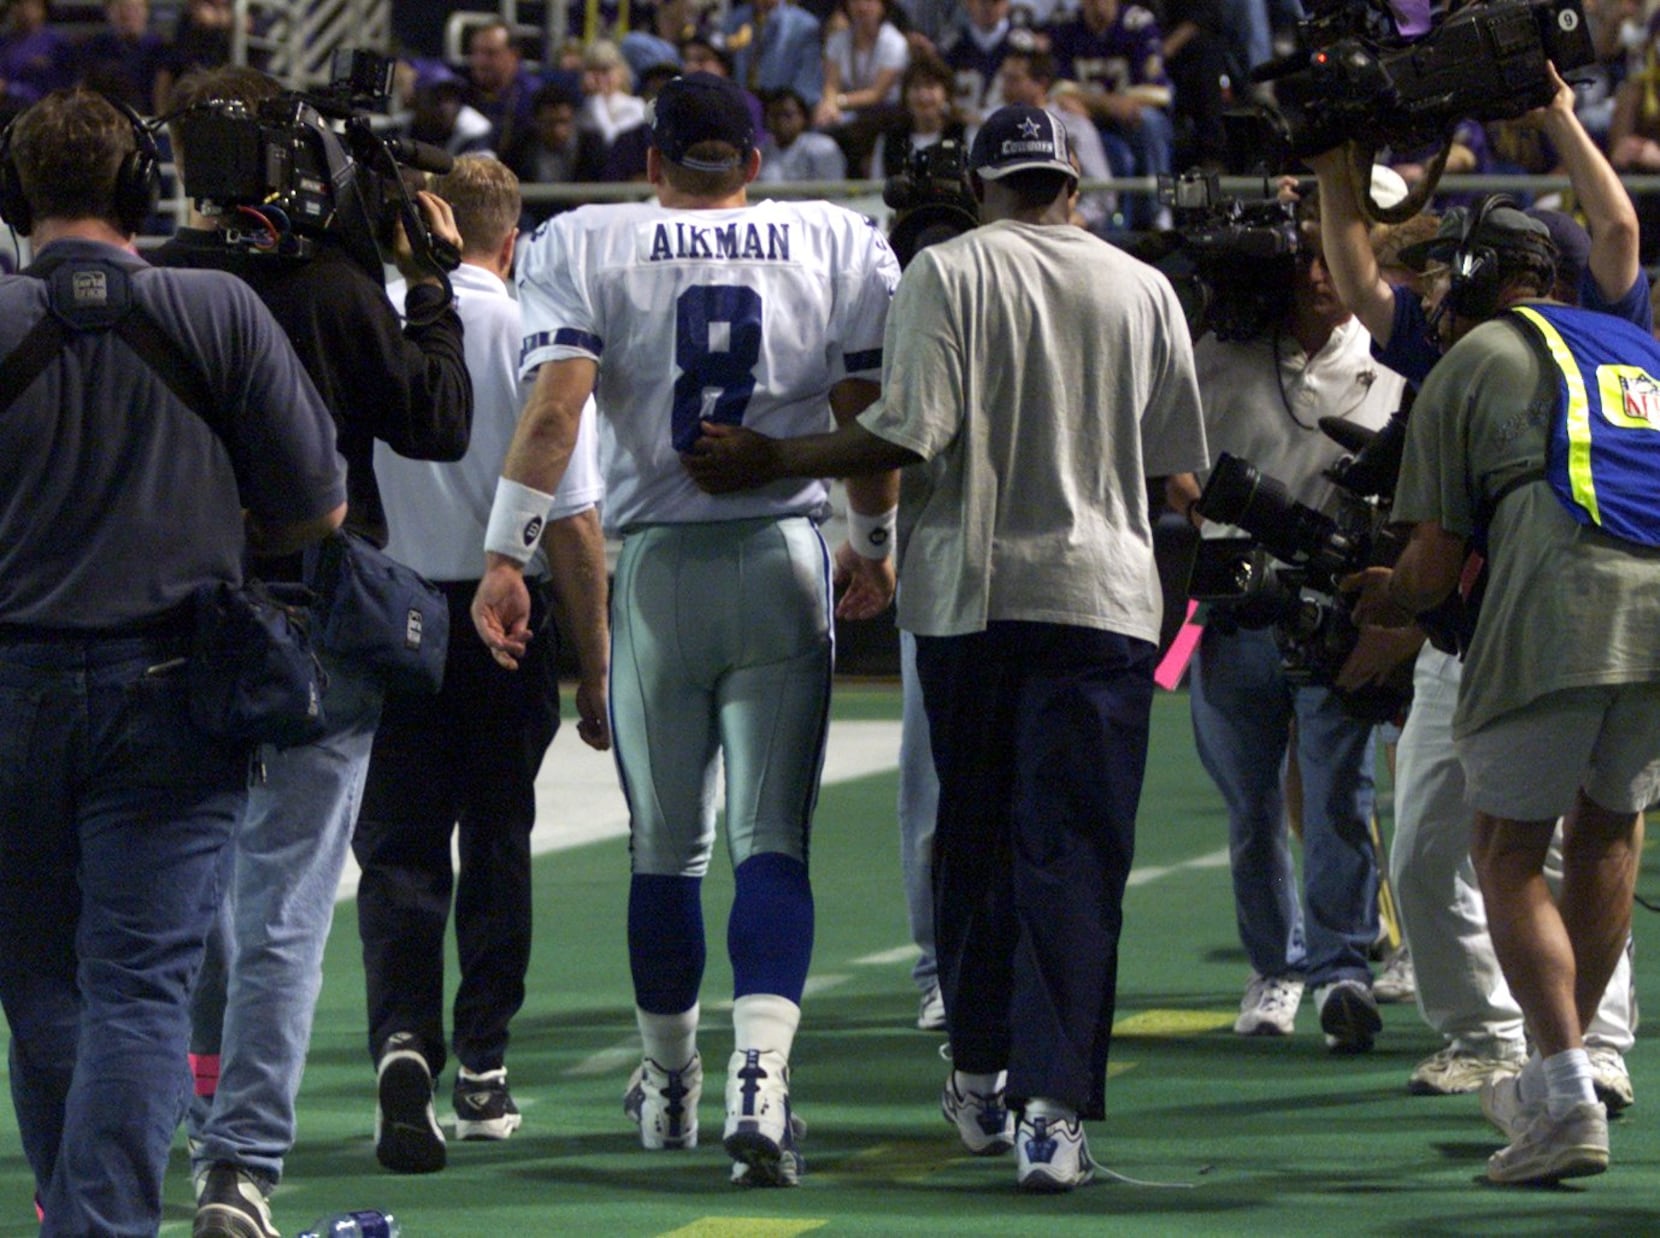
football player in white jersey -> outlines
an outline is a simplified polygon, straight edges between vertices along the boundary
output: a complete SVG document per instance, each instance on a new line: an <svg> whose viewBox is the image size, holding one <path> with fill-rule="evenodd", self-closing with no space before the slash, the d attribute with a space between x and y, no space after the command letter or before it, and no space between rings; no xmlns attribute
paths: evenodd
<svg viewBox="0 0 1660 1238"><path fill-rule="evenodd" d="M527 609L520 565L534 545L590 391L598 393L607 526L624 537L615 575L610 706L619 770L631 813L630 957L644 1056L624 1099L646 1148L695 1147L703 1068L695 1046L705 949L699 889L715 843L714 783L725 757L728 849L737 886L726 937L734 974L735 1051L728 1068L724 1138L736 1183L792 1186L802 1167L788 1093L788 1063L813 941L813 907L807 868L809 826L821 771L832 665L831 574L850 581L837 613L862 618L884 609L893 589L890 546L898 482L892 473L849 485L851 540L832 560L817 529L829 505L824 481L788 481L744 494L707 496L680 463L705 421L748 426L786 437L823 431L854 416L876 397L886 312L900 269L883 236L863 217L827 203L748 202L760 161L743 92L726 79L698 73L671 81L656 98L647 171L659 202L582 208L549 220L529 241L518 274L526 337L520 369L537 377L498 487L474 621L505 665L523 653Z"/></svg>

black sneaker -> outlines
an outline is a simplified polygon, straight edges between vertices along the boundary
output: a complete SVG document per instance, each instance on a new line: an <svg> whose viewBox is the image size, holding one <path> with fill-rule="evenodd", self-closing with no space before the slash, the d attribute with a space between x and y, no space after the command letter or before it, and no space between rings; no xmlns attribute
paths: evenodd
<svg viewBox="0 0 1660 1238"><path fill-rule="evenodd" d="M464 1068L459 1070L454 1087L453 1102L456 1114L456 1134L461 1140L500 1140L508 1138L521 1124L522 1118L508 1090L505 1067L475 1074Z"/></svg>
<svg viewBox="0 0 1660 1238"><path fill-rule="evenodd" d="M198 1180L197 1205L191 1238L281 1238L273 1224L264 1192L253 1177L232 1164L224 1163L211 1166Z"/></svg>
<svg viewBox="0 0 1660 1238"><path fill-rule="evenodd" d="M433 1112L433 1079L418 1038L412 1033L397 1033L387 1039L379 1061L375 1131L376 1157L385 1168L399 1173L430 1173L444 1169L447 1158L445 1138Z"/></svg>

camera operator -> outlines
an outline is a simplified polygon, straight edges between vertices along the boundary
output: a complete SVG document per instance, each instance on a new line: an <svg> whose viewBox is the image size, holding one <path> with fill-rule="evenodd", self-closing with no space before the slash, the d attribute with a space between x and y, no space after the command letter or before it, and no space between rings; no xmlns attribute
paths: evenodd
<svg viewBox="0 0 1660 1238"><path fill-rule="evenodd" d="M1029 1191L1068 1191L1095 1173L1081 1121L1103 1117L1122 910L1145 760L1160 603L1145 480L1203 467L1207 457L1187 333L1174 292L1162 275L1069 223L1077 182L1063 126L1047 111L1014 105L994 111L977 135L968 164L983 226L919 252L900 281L885 336L883 400L834 434L775 440L707 422L685 465L703 488L720 492L790 476L846 475L911 464L902 478L899 625L916 634L916 659L940 787L935 849L939 967L954 1065L941 1104L970 1150L985 1155L1017 1147L1017 1184ZM1043 364L1009 364L1044 340Z"/></svg>
<svg viewBox="0 0 1660 1238"><path fill-rule="evenodd" d="M374 672L323 651L329 681L323 704L329 731L313 743L262 753L265 771L236 833L234 874L218 930L224 943L223 992L213 982L199 985L194 1011L198 1099L189 1118L198 1201L197 1234L271 1235L266 1197L277 1182L294 1136L294 1109L320 980L321 959L382 702L382 686ZM381 285L327 233L305 259L250 252L229 244L224 215L215 228L194 212L190 225L155 253L160 264L228 270L253 287L287 332L334 418L348 470L348 526L383 545L388 532L372 466L376 439L415 459L456 460L467 449L473 396L463 353L461 324L439 279L401 241L395 258L410 282L408 326L401 326ZM258 71L232 67L186 77L176 88L175 105L187 109L217 101L239 101L251 110L280 92L277 83ZM431 230L460 248L451 213L438 197L423 192L418 200ZM174 147L188 186L192 157L189 126L174 124ZM262 562L257 569L265 579L298 579L297 563Z"/></svg>
<svg viewBox="0 0 1660 1238"><path fill-rule="evenodd" d="M1425 381L1410 422L1394 515L1412 531L1395 569L1373 568L1346 582L1360 590L1356 621L1407 625L1458 588L1471 544L1482 546L1489 574L1458 689L1450 731L1475 819L1471 850L1484 899L1492 945L1536 1049L1521 1073L1494 1073L1482 1085L1482 1109L1510 1142L1488 1160L1487 1178L1498 1183L1548 1182L1602 1172L1608 1164L1608 1128L1583 1038L1627 944L1643 807L1660 793L1660 612L1660 529L1619 524L1621 513L1651 514L1657 464L1651 424L1631 402L1654 388L1660 353L1649 333L1603 314L1550 302L1556 256L1546 226L1507 206L1484 205L1453 257L1451 348ZM1560 816L1564 881L1554 902L1542 869ZM1641 450L1610 468L1608 449L1623 423L1641 426ZM1459 285L1477 246L1490 272L1473 293ZM1568 484L1544 464L1564 460L1572 440L1578 463Z"/></svg>
<svg viewBox="0 0 1660 1238"><path fill-rule="evenodd" d="M1369 830L1374 805L1372 723L1351 717L1331 687L1289 682L1273 634L1245 613L1248 602L1212 611L1194 664L1191 699L1199 755L1228 805L1232 872L1239 928L1253 970L1233 1030L1242 1035L1289 1035L1306 984L1315 985L1327 1045L1339 1052L1365 1052L1380 1026L1367 955L1376 936L1377 861ZM1368 333L1339 301L1327 269L1315 221L1304 219L1292 265L1290 307L1255 338L1224 342L1208 334L1194 350L1211 450L1241 456L1286 485L1295 500L1330 513L1335 491L1323 472L1338 461L1342 450L1318 428L1322 416L1377 430L1399 406L1405 383L1370 358ZM1304 900L1300 907L1288 839L1280 777L1294 723L1303 789Z"/></svg>
<svg viewBox="0 0 1660 1238"><path fill-rule="evenodd" d="M1463 773L1452 747L1451 720L1463 667L1455 655L1422 643L1413 671L1414 696L1397 751L1395 828L1390 877L1417 980L1421 1013L1447 1043L1415 1066L1407 1081L1411 1092L1429 1095L1472 1092L1496 1072L1516 1068L1525 1053L1522 1015L1495 958L1469 849L1471 822ZM1529 114L1560 153L1591 235L1557 212L1539 212L1558 245L1555 297L1650 328L1649 280L1637 263L1637 217L1622 184L1573 112L1573 91L1552 73L1558 88L1550 104ZM1428 324L1450 294L1444 267L1428 303L1411 287L1387 283L1377 268L1352 184L1346 151L1340 148L1312 158L1324 201L1321 225L1339 292L1373 334L1375 356L1419 384L1442 352L1440 338ZM1634 1093L1622 1056L1633 1044L1634 1008L1629 961L1620 961L1596 1019L1587 1029L1587 1043L1599 1095L1614 1113L1632 1102ZM1345 670L1338 682L1351 687L1393 670L1387 659L1366 659L1379 646L1367 645ZM1468 217L1455 214L1444 225L1440 257L1447 258ZM1440 317L1449 330L1460 316L1451 306ZM1422 265L1423 247L1402 252Z"/></svg>
<svg viewBox="0 0 1660 1238"><path fill-rule="evenodd" d="M248 797L249 751L194 728L186 700L194 591L214 581L240 583L243 547L289 553L337 527L344 513L344 476L329 415L270 314L240 282L219 274L150 270L131 243L154 198L156 150L148 132L96 94L56 92L33 106L0 137L0 214L35 243L37 259L24 275L0 278L0 494L0 763L0 990L11 1031L11 1083L22 1147L35 1177L45 1234L154 1235L161 1223L162 1179L183 1096L189 995L222 886L226 847Z"/></svg>

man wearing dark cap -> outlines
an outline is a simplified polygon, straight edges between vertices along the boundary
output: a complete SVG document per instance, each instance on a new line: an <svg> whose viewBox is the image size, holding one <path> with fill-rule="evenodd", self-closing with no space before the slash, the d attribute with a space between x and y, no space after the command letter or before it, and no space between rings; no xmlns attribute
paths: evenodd
<svg viewBox="0 0 1660 1238"><path fill-rule="evenodd" d="M854 417L877 396L885 319L899 267L883 236L858 214L822 202L748 204L747 188L760 170L755 128L742 90L725 78L696 73L667 82L653 104L647 172L657 203L581 208L548 221L532 238L518 271L525 334L520 371L536 380L498 486L474 620L501 662L511 666L526 650L528 601L522 575L569 457L585 398L597 394L606 474L605 523L624 538L615 577L610 705L620 775L631 810L630 958L644 1055L623 1104L647 1149L695 1147L703 1071L696 1044L705 944L699 889L715 842L715 778L725 758L728 849L736 882L727 943L733 966L735 1051L727 1069L724 1141L740 1185L794 1186L803 1170L789 1096L789 1059L814 937L807 840L824 752L831 667L831 575L851 581L836 613L858 619L885 609L894 587L889 555L898 483L890 473L849 484L851 539L832 560L816 528L828 512L827 484L814 478L721 497L701 493L680 463L705 424L750 425L787 439Z"/></svg>
<svg viewBox="0 0 1660 1238"><path fill-rule="evenodd" d="M882 402L833 434L773 442L726 426L708 425L687 466L707 489L911 465L904 477L899 624L916 635L917 661L940 786L935 858L936 938L954 1068L942 1093L942 1110L974 1154L1017 1152L1017 1183L1026 1191L1067 1192L1094 1174L1081 1120L1104 1117L1104 1088L1115 997L1117 948L1144 766L1161 604L1145 495L1148 480L1203 469L1208 462L1189 337L1175 294L1161 274L1067 222L1077 183L1061 121L1037 107L1005 106L979 130L969 161L983 227L921 250L907 268L888 321Z"/></svg>
<svg viewBox="0 0 1660 1238"><path fill-rule="evenodd" d="M1423 644L1414 664L1414 699L1397 748L1394 840L1390 850L1390 879L1416 975L1420 1011L1445 1044L1415 1065L1407 1080L1410 1092L1425 1095L1474 1092L1490 1077L1517 1069L1526 1057L1522 1011L1506 984L1494 952L1469 850L1471 824L1462 770L1452 749L1451 724L1463 668L1454 654ZM1562 212L1536 209L1527 212L1544 223L1557 249L1554 299L1602 311L1648 331L1652 323L1647 276L1638 263L1638 219L1624 185L1575 116L1573 91L1559 80L1552 102L1529 115L1559 152L1590 233ZM1418 386L1439 358L1443 345L1429 326L1429 314L1445 295L1445 283L1427 302L1409 287L1387 283L1379 272L1353 193L1347 152L1340 148L1312 160L1321 184L1325 246L1340 293L1373 335L1375 356ZM1634 1102L1634 1092L1623 1054L1633 1046L1634 997L1628 961L1621 959L1585 1036L1598 1095L1613 1113ZM1354 661L1339 682L1350 687L1393 668ZM1446 224L1448 239L1462 227L1456 219ZM1560 870L1555 854L1547 871Z"/></svg>
<svg viewBox="0 0 1660 1238"><path fill-rule="evenodd" d="M1534 1045L1535 1056L1520 1073L1494 1073L1481 1086L1483 1112L1510 1142L1488 1159L1487 1178L1496 1183L1537 1183L1601 1173L1609 1163L1608 1124L1584 1038L1627 942L1643 807L1660 794L1660 644L1660 530L1621 526L1621 514L1650 512L1660 454L1652 428L1660 353L1648 332L1607 315L1550 302L1556 255L1546 224L1486 200L1456 230L1427 243L1429 260L1446 262L1442 303L1452 346L1424 383L1412 412L1393 516L1412 531L1395 569L1374 568L1346 583L1359 589L1358 622L1407 627L1458 587L1472 544L1487 560L1485 595L1468 642L1450 732L1475 824L1470 846L1493 948ZM1560 818L1564 880L1554 898L1544 878L1545 858ZM1608 448L1634 434L1638 451L1615 459Z"/></svg>

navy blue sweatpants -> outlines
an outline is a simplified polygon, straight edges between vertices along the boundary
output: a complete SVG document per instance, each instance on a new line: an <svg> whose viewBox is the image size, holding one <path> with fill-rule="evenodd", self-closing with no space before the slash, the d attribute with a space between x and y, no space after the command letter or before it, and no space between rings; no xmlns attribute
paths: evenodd
<svg viewBox="0 0 1660 1238"><path fill-rule="evenodd" d="M936 945L955 1068L969 1073L1007 1072L1010 1105L1041 1095L1073 1107L1085 1118L1104 1117L1104 1087L1114 1009L1122 898L1133 857L1134 825L1146 762L1155 647L1149 642L1095 629L1031 622L992 622L981 634L917 638L917 662L940 787L934 870Z"/></svg>

